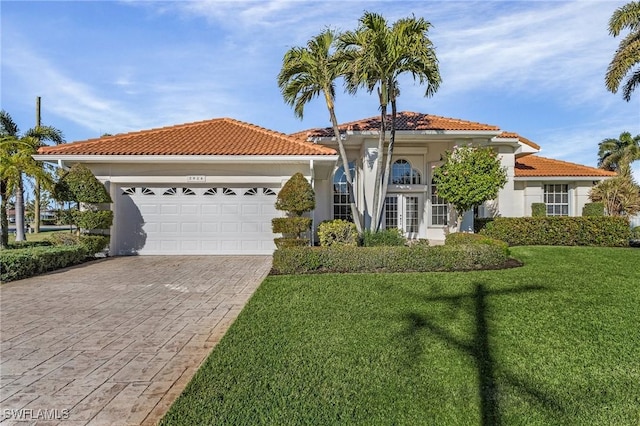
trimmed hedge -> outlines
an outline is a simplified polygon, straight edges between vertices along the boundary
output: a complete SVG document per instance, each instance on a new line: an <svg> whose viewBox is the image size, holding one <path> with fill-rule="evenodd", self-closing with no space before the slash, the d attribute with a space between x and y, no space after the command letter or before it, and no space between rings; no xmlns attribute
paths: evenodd
<svg viewBox="0 0 640 426"><path fill-rule="evenodd" d="M343 273L386 272L418 272L441 271L458 271L497 268L504 266L509 258L503 249L497 246L484 244L462 244L458 245L428 246L423 245L396 247L383 246L375 247L363 247L341 246L288 248L279 249L274 252L272 273L277 274Z"/></svg>
<svg viewBox="0 0 640 426"><path fill-rule="evenodd" d="M503 251L507 257L510 253L509 246L506 242L489 237L485 235L459 232L448 234L445 238L445 245L479 244L483 244L493 246Z"/></svg>
<svg viewBox="0 0 640 426"><path fill-rule="evenodd" d="M547 216L546 205L545 203L532 203L531 205L532 213L532 217L545 217Z"/></svg>
<svg viewBox="0 0 640 426"><path fill-rule="evenodd" d="M284 237L282 238L275 238L274 241L275 244L278 249L283 248L296 247L309 246L309 238L294 238Z"/></svg>
<svg viewBox="0 0 640 426"><path fill-rule="evenodd" d="M396 228L392 228L390 229L384 229L374 232L366 230L363 235L363 246L367 247L384 246L403 246L408 242L400 230Z"/></svg>
<svg viewBox="0 0 640 426"><path fill-rule="evenodd" d="M319 241L321 246L335 246L340 245L357 246L359 241L357 230L355 224L341 219L334 219L336 220L324 221L318 227L318 232Z"/></svg>
<svg viewBox="0 0 640 426"><path fill-rule="evenodd" d="M46 272L81 263L86 259L88 253L86 248L82 245L76 245L72 246L36 247L23 249L3 250L0 253L0 282L6 282L26 278Z"/></svg>
<svg viewBox="0 0 640 426"><path fill-rule="evenodd" d="M480 233L495 239L504 241L511 246L530 245L583 246L599 246L622 247L629 245L630 228L628 219L624 217L604 216L606 217L533 217L511 218L499 217L486 224Z"/></svg>
<svg viewBox="0 0 640 426"><path fill-rule="evenodd" d="M582 216L587 217L601 217L605 215L604 204L600 202L595 202L591 203L586 203L583 208L582 212Z"/></svg>
<svg viewBox="0 0 640 426"><path fill-rule="evenodd" d="M110 236L100 235L81 235L79 241L80 244L86 248L89 257L93 257L98 253L104 250L108 245L110 240Z"/></svg>
<svg viewBox="0 0 640 426"><path fill-rule="evenodd" d="M7 248L10 249L20 249L36 247L50 246L53 244L52 243L46 240L42 241L21 241L9 243Z"/></svg>

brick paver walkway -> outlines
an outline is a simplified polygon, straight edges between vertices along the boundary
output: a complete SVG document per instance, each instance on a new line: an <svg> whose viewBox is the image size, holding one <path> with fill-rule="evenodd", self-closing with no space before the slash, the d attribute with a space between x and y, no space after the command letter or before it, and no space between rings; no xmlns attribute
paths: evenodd
<svg viewBox="0 0 640 426"><path fill-rule="evenodd" d="M103 425L156 424L183 389L207 355L218 342L270 269L272 259L267 256L142 256L112 258L0 286L0 420L2 425L16 423L20 420L58 419L41 424L86 425Z"/></svg>

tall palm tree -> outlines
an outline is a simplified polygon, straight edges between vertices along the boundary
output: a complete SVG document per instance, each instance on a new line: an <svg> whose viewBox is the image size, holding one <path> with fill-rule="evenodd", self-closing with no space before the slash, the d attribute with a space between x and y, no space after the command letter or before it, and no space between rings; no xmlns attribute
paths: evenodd
<svg viewBox="0 0 640 426"><path fill-rule="evenodd" d="M623 87L623 97L626 101L630 101L631 94L640 83L640 1L632 1L627 4L617 9L610 18L609 25L609 34L615 37L619 36L621 31L626 29L630 30L629 34L621 40L612 60L610 63L606 73L605 82L608 90L615 94L618 90L623 80L627 77Z"/></svg>
<svg viewBox="0 0 640 426"><path fill-rule="evenodd" d="M342 61L346 63L345 76L349 92L353 94L362 86L370 93L376 90L379 98L380 114L380 132L378 144L378 156L376 162L376 184L374 195L371 228L376 231L380 227L392 160L395 140L397 108L397 99L400 94L398 78L401 74L409 73L422 84L427 84L425 96L432 96L437 90L441 82L441 78L434 46L428 37L428 31L432 24L422 18L411 17L398 20L390 26L382 15L369 12L365 12L356 31L344 33L340 39L340 49L342 53ZM389 103L391 107L390 139L387 148L386 161L383 166L383 153L387 127L387 111Z"/></svg>
<svg viewBox="0 0 640 426"><path fill-rule="evenodd" d="M618 139L612 138L603 139L599 144L598 157L599 155L598 166L606 170L615 171L622 175L630 175L631 171L631 163L640 159L640 134L633 137L630 132L622 132Z"/></svg>
<svg viewBox="0 0 640 426"><path fill-rule="evenodd" d="M281 92L286 103L294 107L294 114L302 120L305 105L316 97L323 95L328 110L345 175L349 194L349 202L352 214L358 233L362 234L362 225L359 212L355 203L353 184L353 177L351 173L343 141L340 135L338 123L335 112L335 81L343 74L344 64L336 54L334 44L337 39L337 32L327 29L308 41L306 47L293 47L285 53L282 67L277 79Z"/></svg>
<svg viewBox="0 0 640 426"><path fill-rule="evenodd" d="M51 177L43 168L41 164L33 159L32 155L36 153L44 140L61 141L62 135L59 130L49 126L41 126L28 130L25 134L21 135L18 127L11 117L6 111L2 110L0 114L0 176L0 191L2 198L0 217L1 230L0 245L6 246L8 242L8 221L6 215L6 203L9 196L14 193L16 198L15 204L16 216L16 241L25 241L24 228L24 189L23 174L33 177L47 186L51 187Z"/></svg>

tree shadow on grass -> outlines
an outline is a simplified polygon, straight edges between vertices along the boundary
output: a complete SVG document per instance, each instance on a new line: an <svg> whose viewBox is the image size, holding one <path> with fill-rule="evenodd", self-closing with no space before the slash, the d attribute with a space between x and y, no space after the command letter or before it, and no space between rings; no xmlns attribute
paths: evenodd
<svg viewBox="0 0 640 426"><path fill-rule="evenodd" d="M493 356L490 341L490 331L488 323L489 310L487 302L488 298L492 297L547 290L541 286L528 286L499 290L488 290L485 283L476 283L474 292L469 294L449 295L426 297L404 290L416 298L427 303L436 302L444 302L449 304L455 311L462 309L466 301L473 300L473 314L475 321L475 326L472 339L466 342L438 324L434 318L415 312L409 312L403 318L408 324L404 334L413 342L408 349L412 357L417 358L420 354L419 332L426 331L473 359L476 365L479 380L478 391L481 407L481 424L486 426L502 424L499 400L499 388L496 377L497 366ZM558 412L564 411L563 407L552 397L541 391L539 387L529 383L500 367L500 376L502 381L526 395L547 409Z"/></svg>

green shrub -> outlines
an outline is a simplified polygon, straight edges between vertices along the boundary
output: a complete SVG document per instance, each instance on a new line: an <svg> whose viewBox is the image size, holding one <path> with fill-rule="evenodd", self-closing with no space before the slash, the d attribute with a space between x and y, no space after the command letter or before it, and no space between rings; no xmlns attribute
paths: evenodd
<svg viewBox="0 0 640 426"><path fill-rule="evenodd" d="M86 259L87 255L87 249L81 245L68 246L36 247L26 249L4 250L0 251L0 282L6 282L25 278L80 263Z"/></svg>
<svg viewBox="0 0 640 426"><path fill-rule="evenodd" d="M461 245L446 245L429 247L420 245L412 247L391 247L387 246L367 247L339 246L286 248L275 250L273 260L273 272L281 274L304 274L308 273L397 272L458 271L503 267L509 258L502 249L496 246L484 244L463 244Z"/></svg>
<svg viewBox="0 0 640 426"><path fill-rule="evenodd" d="M309 239L305 238L291 238L285 237L283 238L275 238L274 240L275 244L278 249L283 248L309 246Z"/></svg>
<svg viewBox="0 0 640 426"><path fill-rule="evenodd" d="M322 222L318 227L318 234L321 247L322 246L332 246L336 245L357 246L358 244L358 235L355 224L341 219Z"/></svg>
<svg viewBox="0 0 640 426"><path fill-rule="evenodd" d="M633 228L632 227L630 239L635 240L640 240L640 226L638 226Z"/></svg>
<svg viewBox="0 0 640 426"><path fill-rule="evenodd" d="M399 229L395 228L390 229L385 229L374 232L366 230L363 235L363 246L367 247L384 246L402 246L406 244L407 240Z"/></svg>
<svg viewBox="0 0 640 426"><path fill-rule="evenodd" d="M80 238L78 235L70 233L55 233L46 239L53 245L60 246L64 246L79 245Z"/></svg>
<svg viewBox="0 0 640 426"><path fill-rule="evenodd" d="M505 255L509 256L509 247L507 243L481 234L475 234L469 233L457 232L448 234L445 238L445 245L481 244L493 246L504 251Z"/></svg>
<svg viewBox="0 0 640 426"><path fill-rule="evenodd" d="M583 208L582 213L582 217L599 217L604 216L604 204L600 202L594 202L592 203L586 203Z"/></svg>
<svg viewBox="0 0 640 426"><path fill-rule="evenodd" d="M495 218L491 217L487 217L489 218L474 218L474 233L479 233L488 223L492 222Z"/></svg>
<svg viewBox="0 0 640 426"><path fill-rule="evenodd" d="M304 217L282 217L272 219L272 231L275 233L282 233L286 237L298 237L302 233L311 229L313 219Z"/></svg>
<svg viewBox="0 0 640 426"><path fill-rule="evenodd" d="M84 246L88 253L88 257L92 257L96 254L104 250L108 245L110 240L109 236L101 235L81 235L79 238L79 243Z"/></svg>
<svg viewBox="0 0 640 426"><path fill-rule="evenodd" d="M111 203L112 201L105 187L93 174L86 166L78 163L62 175L56 184L53 193L55 198L59 201L72 201L97 204L102 203Z"/></svg>
<svg viewBox="0 0 640 426"><path fill-rule="evenodd" d="M623 217L604 216L606 217L578 217L510 218L498 217L490 223L479 233L505 242L512 246L519 245L597 246L628 246L630 231L628 218Z"/></svg>
<svg viewBox="0 0 640 426"><path fill-rule="evenodd" d="M113 212L109 210L105 210L95 211L91 210L79 211L75 210L73 213L74 222L78 228L88 230L109 229L113 221Z"/></svg>
<svg viewBox="0 0 640 426"><path fill-rule="evenodd" d="M546 205L543 203L532 203L531 207L532 213L532 217L546 217L547 215Z"/></svg>
<svg viewBox="0 0 640 426"><path fill-rule="evenodd" d="M277 196L277 200L275 206L277 210L291 212L296 216L300 216L305 212L312 211L315 207L315 194L312 187L305 177L300 173L296 173L288 180L279 192Z"/></svg>
<svg viewBox="0 0 640 426"><path fill-rule="evenodd" d="M51 242L44 240L46 241L21 241L9 243L7 248L10 249L21 249L34 247L51 246L52 244Z"/></svg>

